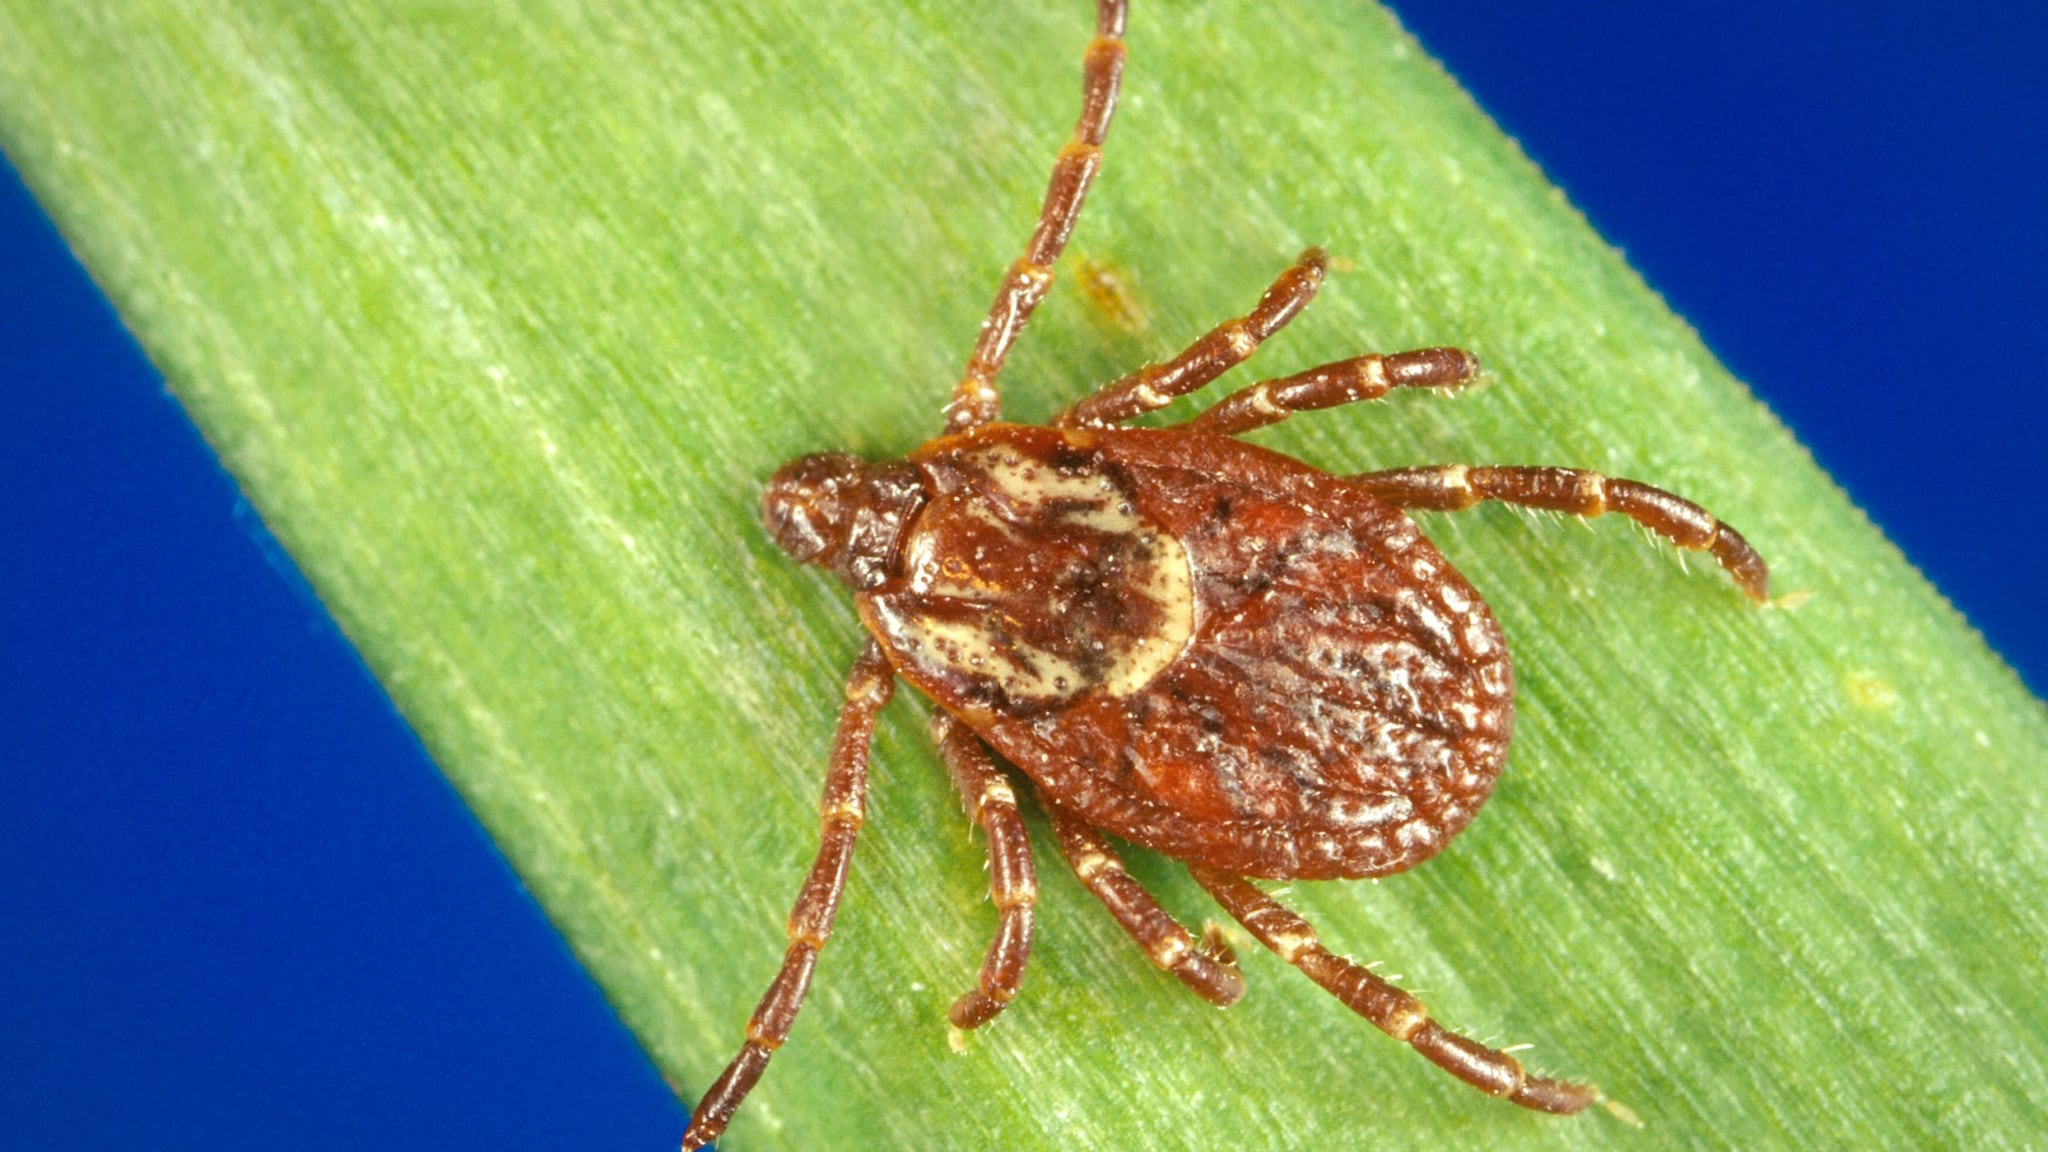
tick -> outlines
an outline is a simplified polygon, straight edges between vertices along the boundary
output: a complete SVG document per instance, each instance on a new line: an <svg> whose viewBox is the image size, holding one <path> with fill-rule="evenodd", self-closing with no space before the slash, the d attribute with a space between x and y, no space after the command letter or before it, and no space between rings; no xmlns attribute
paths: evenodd
<svg viewBox="0 0 2048 1152"><path fill-rule="evenodd" d="M869 638L848 677L823 792L821 846L790 915L784 963L749 1021L742 1050L701 1100L683 1143L687 1150L715 1140L787 1037L831 928L864 812L870 736L899 676L933 700L932 736L969 815L985 832L998 926L975 985L950 1006L951 1024L969 1030L993 1020L1017 994L1031 945L1037 884L1009 763L1036 793L1067 863L1151 961L1211 1003L1227 1007L1245 990L1234 956L1218 934L1191 935L1123 869L1110 838L1175 857L1248 933L1375 1026L1479 1090L1541 1112L1576 1113L1599 1097L1594 1087L1527 1073L1512 1056L1440 1027L1419 1000L1321 944L1312 926L1251 881L1381 877L1425 862L1471 821L1501 771L1512 728L1514 680L1502 632L1478 593L1416 528L1406 510L1459 510L1487 500L1590 517L1619 512L1682 548L1709 552L1752 600L1766 599L1767 567L1739 534L1696 505L1658 488L1573 468L1436 465L1338 477L1233 437L1300 412L1377 398L1398 387L1455 390L1475 379L1476 358L1456 347L1364 355L1241 388L1194 418L1162 429L1123 425L1215 381L1301 312L1325 277L1325 255L1311 248L1275 280L1248 314L1212 329L1171 360L1141 368L1071 405L1044 427L1002 423L996 380L1008 352L1044 295L1097 169L1124 62L1125 0L1097 0L1096 34L1085 52L1082 114L1056 162L1034 234L1006 273L946 412L945 432L897 462L814 454L787 464L768 481L762 511L773 540L794 559L826 569L850 588Z"/></svg>

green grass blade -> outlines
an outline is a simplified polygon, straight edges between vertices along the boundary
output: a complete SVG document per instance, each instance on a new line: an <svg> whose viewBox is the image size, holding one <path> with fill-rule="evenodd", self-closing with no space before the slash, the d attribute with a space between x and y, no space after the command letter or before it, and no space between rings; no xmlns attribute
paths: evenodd
<svg viewBox="0 0 2048 1152"><path fill-rule="evenodd" d="M1492 601L1519 656L1521 735L1497 798L1441 860L1383 885L1297 885L1291 894L1333 944L1402 972L1448 1022L1497 1041L1540 1040L1532 1065L1597 1080L1643 1119L1548 1120L1478 1098L1372 1031L1266 955L1247 956L1249 998L1219 1014L1154 972L1045 851L1040 945L1020 1003L954 1055L941 1013L970 979L990 928L979 855L905 698L884 718L870 830L810 1007L731 1137L732 1148L1688 1147L2024 1147L2048 1130L2044 710L1765 413L1383 12L1330 0L1137 6L1126 108L1074 250L1123 286L1134 311L1061 283L1010 366L1011 412L1028 419L1243 308L1301 246L1324 243L1343 264L1317 305L1259 359L1269 375L1368 349L1463 342L1497 375L1491 389L1311 416L1258 438L1339 471L1448 460L1579 464L1676 488L1742 527L1804 604L1761 610L1618 523L1579 527L1487 509L1425 525ZM859 642L845 595L776 555L753 522L760 480L787 456L827 448L899 454L929 434L1002 266L1016 252L1076 103L1085 3L230 4L0 0L0 138L251 498L660 1065L692 1097L725 1060L782 947L781 921L815 841L814 804L842 669ZM1133 868L1191 921L1214 913L1175 867L1141 856Z"/></svg>

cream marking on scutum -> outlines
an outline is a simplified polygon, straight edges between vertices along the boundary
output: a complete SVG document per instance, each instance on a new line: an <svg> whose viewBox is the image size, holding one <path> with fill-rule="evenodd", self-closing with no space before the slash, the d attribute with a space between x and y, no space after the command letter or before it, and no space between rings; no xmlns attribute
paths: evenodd
<svg viewBox="0 0 2048 1152"><path fill-rule="evenodd" d="M985 627L975 622L946 621L923 615L904 619L901 634L906 641L921 647L941 664L976 677L997 682L1014 699L1044 699L1065 696L1067 687L1083 680L1079 667L1039 648L1021 644L999 646Z"/></svg>
<svg viewBox="0 0 2048 1152"><path fill-rule="evenodd" d="M1037 513L1056 503L1066 505L1057 513L1060 520L1112 534L1130 534L1142 530L1143 524L1107 475L1099 473L1068 475L1040 461L1029 460L1010 450L987 450L962 457L962 462L979 471L994 494L1020 517Z"/></svg>
<svg viewBox="0 0 2048 1152"><path fill-rule="evenodd" d="M1194 632L1195 598L1190 561L1180 542L1141 519L1116 484L1103 473L1068 474L1008 449L992 449L964 458L979 473L1003 509L971 508L976 519L1001 525L1007 535L1016 521L1037 516L1138 542L1142 563L1122 573L1131 591L1157 605L1159 625L1149 634L1120 637L1099 683L1110 696L1125 697L1142 689L1185 650ZM1050 652L1014 641L1001 649L976 625L923 618L907 622L942 662L971 673L1000 680L1011 696L1055 698L1088 681L1075 664ZM935 552L936 542L919 534L907 542L905 560L916 593L985 602L1005 593L977 581L969 565L945 562Z"/></svg>

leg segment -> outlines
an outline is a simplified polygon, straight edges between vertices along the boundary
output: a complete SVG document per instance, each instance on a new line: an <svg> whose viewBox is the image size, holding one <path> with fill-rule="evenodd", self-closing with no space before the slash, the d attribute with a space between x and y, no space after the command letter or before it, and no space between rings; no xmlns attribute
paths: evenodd
<svg viewBox="0 0 2048 1152"><path fill-rule="evenodd" d="M1220 937L1208 932L1198 946L1189 933L1125 872L1122 863L1097 831L1047 804L1061 851L1081 882L1107 907L1113 917L1143 950L1154 965L1173 974L1207 1002L1225 1008L1241 999L1245 986L1233 953Z"/></svg>
<svg viewBox="0 0 2048 1152"><path fill-rule="evenodd" d="M1395 387L1454 389L1469 383L1478 375L1478 361L1471 353L1455 348L1428 348L1387 355L1367 355L1333 363L1290 376L1262 381L1228 396L1207 411L1182 425L1187 431L1215 435L1232 435L1279 422L1291 414L1380 398Z"/></svg>
<svg viewBox="0 0 2048 1152"><path fill-rule="evenodd" d="M878 647L869 641L849 674L821 803L821 846L792 910L787 927L788 944L783 964L747 1025L745 1045L699 1102L682 1143L685 1152L716 1140L788 1034L804 1000L820 952L830 933L864 812L869 747L877 713L893 694L893 673Z"/></svg>
<svg viewBox="0 0 2048 1152"><path fill-rule="evenodd" d="M1377 976L1370 970L1325 950L1307 922L1247 881L1197 867L1190 868L1195 877L1254 937L1357 1013L1394 1038L1406 1042L1443 1070L1484 1092L1534 1110L1563 1114L1576 1113L1600 1097L1594 1087L1529 1075L1511 1055L1487 1047L1438 1026L1420 1001Z"/></svg>
<svg viewBox="0 0 2048 1152"><path fill-rule="evenodd" d="M1101 148L1114 111L1125 53L1126 0L1097 0L1096 34L1084 54L1083 106L1076 127L1056 160L1037 226L1022 256L1008 268L946 413L946 432L961 432L999 418L1000 396L994 382L1014 342L1053 282L1053 267L1073 231L1089 187L1100 165Z"/></svg>
<svg viewBox="0 0 2048 1152"><path fill-rule="evenodd" d="M1247 359L1259 345L1296 316L1315 294L1325 274L1328 259L1320 248L1309 248L1277 278L1250 313L1217 326L1169 361L1148 365L1117 380L1066 409L1052 421L1059 427L1106 427L1159 408L1210 383L1231 368Z"/></svg>
<svg viewBox="0 0 2048 1152"><path fill-rule="evenodd" d="M1551 467L1470 467L1459 465L1439 465L1383 471L1350 478L1379 498L1405 509L1463 510L1485 500L1563 512L1591 519L1610 511L1622 513L1682 549L1709 552L1750 598L1761 603L1768 599L1768 572L1766 564L1738 532L1695 504L1662 489L1579 469Z"/></svg>
<svg viewBox="0 0 2048 1152"><path fill-rule="evenodd" d="M990 897L999 914L999 925L979 974L978 987L960 996L949 1009L950 1023L961 1029L973 1029L996 1017L1016 994L1029 956L1037 891L1028 837L1009 781L997 770L975 734L951 715L936 712L929 727L958 793L972 819L983 827L987 840Z"/></svg>

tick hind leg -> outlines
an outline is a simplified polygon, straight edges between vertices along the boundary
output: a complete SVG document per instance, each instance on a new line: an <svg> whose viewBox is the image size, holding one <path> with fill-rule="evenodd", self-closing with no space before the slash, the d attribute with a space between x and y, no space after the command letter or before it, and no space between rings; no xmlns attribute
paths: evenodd
<svg viewBox="0 0 2048 1152"><path fill-rule="evenodd" d="M1205 1000L1219 1007L1227 1007L1241 999L1245 985L1233 953L1220 937L1207 932L1200 944L1126 872L1122 863L1098 831L1047 804L1061 852L1079 879L1104 905L1157 968L1170 972Z"/></svg>
<svg viewBox="0 0 2048 1152"><path fill-rule="evenodd" d="M1743 592L1758 603L1768 600L1768 572L1766 564L1738 532L1699 506L1665 490L1580 469L1553 467L1471 467L1460 465L1439 465L1388 470L1349 478L1379 498L1404 509L1463 510L1487 499L1518 506L1558 511L1590 519L1612 511L1626 516L1683 549L1708 552L1732 577Z"/></svg>
<svg viewBox="0 0 2048 1152"><path fill-rule="evenodd" d="M1014 342L1051 286L1054 266L1072 232L1101 160L1101 148L1114 112L1125 54L1126 0L1097 0L1096 32L1084 55L1083 106L1072 135L1056 160L1038 223L1022 255L1009 267L982 327L963 375L946 410L946 431L960 432L1000 418L1000 395L994 383Z"/></svg>
<svg viewBox="0 0 2048 1152"><path fill-rule="evenodd" d="M1562 1114L1577 1113L1600 1097L1597 1088L1529 1074L1515 1058L1436 1025L1421 1002L1358 964L1323 949L1311 924L1245 880L1192 866L1193 875L1255 938L1357 1013L1394 1038L1408 1044L1446 1072L1488 1094L1534 1110Z"/></svg>
<svg viewBox="0 0 2048 1152"><path fill-rule="evenodd" d="M1021 983L1031 947L1037 889L1029 842L1010 783L994 765L975 734L952 716L939 711L929 726L957 791L971 818L985 830L989 867L989 893L1000 920L979 975L977 988L960 996L949 1009L949 1021L960 1029L974 1029L994 1018L1012 1001Z"/></svg>
<svg viewBox="0 0 2048 1152"><path fill-rule="evenodd" d="M1107 427L1165 406L1174 399L1200 389L1249 357L1258 347L1299 313L1314 296L1326 273L1327 257L1320 248L1311 248L1275 280L1249 314L1219 324L1169 361L1148 365L1117 380L1069 407L1053 420L1060 427Z"/></svg>
<svg viewBox="0 0 2048 1152"><path fill-rule="evenodd" d="M681 1144L685 1152L716 1140L786 1038L806 995L817 959L831 931L864 812L869 750L876 715L893 694L893 674L878 646L869 641L849 675L821 803L821 845L787 922L788 942L782 966L746 1026L746 1040L740 1052L700 1100Z"/></svg>

